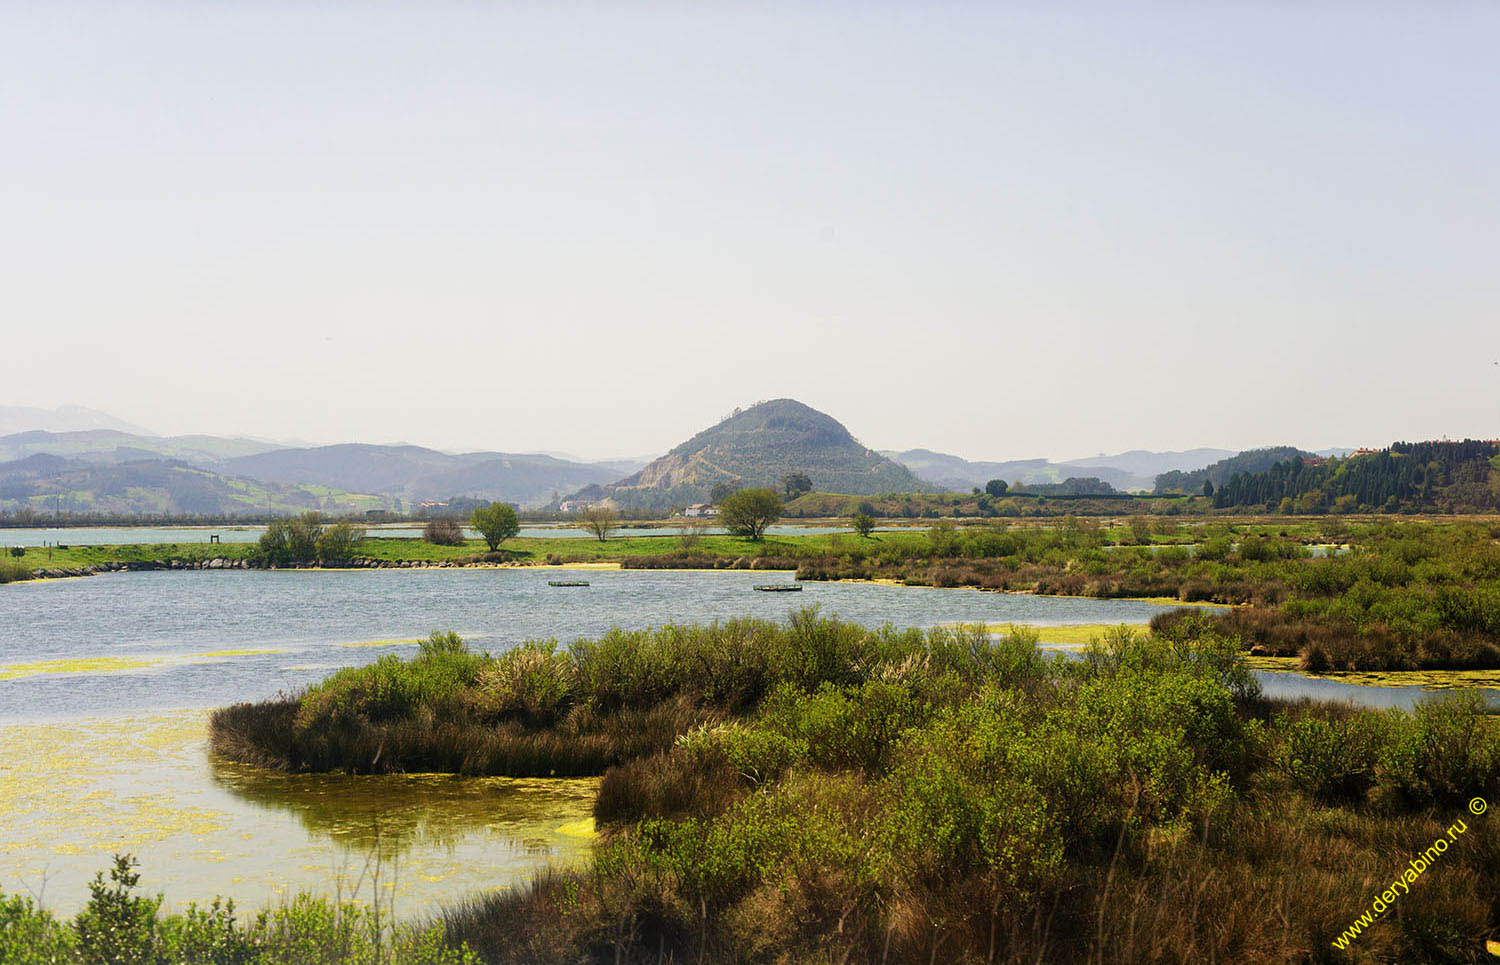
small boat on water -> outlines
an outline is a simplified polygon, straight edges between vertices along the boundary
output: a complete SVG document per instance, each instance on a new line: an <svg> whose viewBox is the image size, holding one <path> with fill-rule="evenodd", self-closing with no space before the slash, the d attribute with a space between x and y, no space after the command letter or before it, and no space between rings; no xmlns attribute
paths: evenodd
<svg viewBox="0 0 1500 965"><path fill-rule="evenodd" d="M588 581L576 580L549 580L548 585L554 587L587 587L590 585Z"/></svg>
<svg viewBox="0 0 1500 965"><path fill-rule="evenodd" d="M799 592L804 588L798 584L767 584L754 586L754 590L765 592Z"/></svg>

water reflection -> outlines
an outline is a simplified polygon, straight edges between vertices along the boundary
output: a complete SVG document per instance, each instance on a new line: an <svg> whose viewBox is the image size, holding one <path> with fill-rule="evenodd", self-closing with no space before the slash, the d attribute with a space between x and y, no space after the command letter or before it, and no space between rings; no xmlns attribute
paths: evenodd
<svg viewBox="0 0 1500 965"><path fill-rule="evenodd" d="M1317 700L1342 701L1369 708L1410 710L1418 703L1445 691L1435 688L1416 684L1388 686L1349 682L1295 672L1273 671L1256 671L1255 675L1261 684L1263 693L1268 697L1291 699L1306 697ZM1500 690L1485 688L1472 688L1484 696L1491 706L1500 707Z"/></svg>
<svg viewBox="0 0 1500 965"><path fill-rule="evenodd" d="M88 898L87 882L117 852L131 852L141 859L142 885L149 893L161 892L174 909L222 894L248 910L284 900L301 891L365 900L373 897L373 874L380 870L380 901L404 916L428 915L442 902L524 881L544 865L568 866L586 860L593 844L588 825L596 781L475 779L432 776L345 777L259 773L233 765L209 763L203 712L172 713L0 725L0 891L39 895L51 910L69 916Z"/></svg>
<svg viewBox="0 0 1500 965"><path fill-rule="evenodd" d="M290 814L310 834L325 837L342 847L360 852L405 853L417 849L450 848L477 833L506 840L518 851L531 854L548 854L560 830L589 820L598 782L594 779L551 779L471 778L438 774L357 776L289 774L268 771L213 758L210 771L213 782L237 799L265 810Z"/></svg>

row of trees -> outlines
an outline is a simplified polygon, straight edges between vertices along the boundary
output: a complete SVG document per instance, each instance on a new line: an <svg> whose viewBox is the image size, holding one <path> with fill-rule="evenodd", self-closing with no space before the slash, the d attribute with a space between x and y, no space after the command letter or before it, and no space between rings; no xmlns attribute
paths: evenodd
<svg viewBox="0 0 1500 965"><path fill-rule="evenodd" d="M257 543L257 560L265 565L284 566L316 562L324 564L351 560L359 543L366 538L366 530L345 520L327 525L316 511L294 516L272 519ZM471 522L493 553L505 539L516 536L519 531L519 519L513 507L501 502L494 502L473 511ZM462 545L464 541L463 527L452 517L431 518L424 526L423 538L437 545Z"/></svg>

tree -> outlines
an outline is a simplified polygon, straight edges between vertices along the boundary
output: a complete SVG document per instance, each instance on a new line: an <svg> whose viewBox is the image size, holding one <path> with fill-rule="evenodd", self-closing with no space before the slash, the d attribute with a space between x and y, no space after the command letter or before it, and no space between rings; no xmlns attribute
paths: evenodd
<svg viewBox="0 0 1500 965"><path fill-rule="evenodd" d="M1212 481L1209 479L1205 479L1202 491L1202 495L1209 498L1212 498L1214 494L1214 487Z"/></svg>
<svg viewBox="0 0 1500 965"><path fill-rule="evenodd" d="M1007 483L1002 479L992 479L986 483L984 488L986 493L991 497L998 498L1004 495L1009 488Z"/></svg>
<svg viewBox="0 0 1500 965"><path fill-rule="evenodd" d="M296 517L283 517L272 520L258 542L259 553L269 565L278 566L311 562L318 558L318 539L324 533L319 514L313 510Z"/></svg>
<svg viewBox="0 0 1500 965"><path fill-rule="evenodd" d="M339 522L323 530L315 539L316 556L320 562L345 561L351 559L356 545L365 538L365 530L348 522Z"/></svg>
<svg viewBox="0 0 1500 965"><path fill-rule="evenodd" d="M928 529L928 537L932 555L939 557L945 557L957 555L959 540L955 526L950 520L940 519Z"/></svg>
<svg viewBox="0 0 1500 965"><path fill-rule="evenodd" d="M753 488L736 491L719 504L719 519L733 535L744 536L757 541L761 540L767 527L780 518L783 507L780 497L772 490L765 488Z"/></svg>
<svg viewBox="0 0 1500 965"><path fill-rule="evenodd" d="M496 501L475 510L471 521L474 529L478 531L487 544L490 551L495 552L503 540L516 536L519 531L519 521L514 508L502 502Z"/></svg>
<svg viewBox="0 0 1500 965"><path fill-rule="evenodd" d="M608 537L617 527L619 515L613 508L603 505L596 505L588 508L579 513L578 518L583 529L592 534L601 542L606 541Z"/></svg>
<svg viewBox="0 0 1500 965"><path fill-rule="evenodd" d="M851 519L851 525L857 534L866 538L870 537L875 527L875 521L873 517L862 512L857 512Z"/></svg>
<svg viewBox="0 0 1500 965"><path fill-rule="evenodd" d="M678 536L680 548L686 551L695 550L701 546L707 525L703 520L694 518L684 518L678 525Z"/></svg>
<svg viewBox="0 0 1500 965"><path fill-rule="evenodd" d="M718 504L740 489L742 483L738 480L731 480L718 483L711 488L709 499L711 504Z"/></svg>
<svg viewBox="0 0 1500 965"><path fill-rule="evenodd" d="M430 520L425 524L423 532L424 539L436 545L451 546L458 546L463 544L464 536L461 525L454 519L450 517L437 517Z"/></svg>
<svg viewBox="0 0 1500 965"><path fill-rule="evenodd" d="M788 500L794 499L803 493L811 492L813 488L812 481L807 474L799 472L792 472L783 477L782 482L785 495Z"/></svg>

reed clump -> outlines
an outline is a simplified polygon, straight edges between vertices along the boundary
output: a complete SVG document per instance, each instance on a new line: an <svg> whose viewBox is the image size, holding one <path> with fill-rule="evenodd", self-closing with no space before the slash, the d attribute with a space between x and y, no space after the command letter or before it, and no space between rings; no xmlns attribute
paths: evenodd
<svg viewBox="0 0 1500 965"><path fill-rule="evenodd" d="M613 630L594 640L579 640L563 650L550 641L531 642L498 656L471 653L454 634L434 634L411 660L390 654L366 666L344 670L298 695L220 709L210 719L212 750L228 759L281 770L371 773L430 771L509 776L601 775L607 768L668 750L679 736L698 726L752 710L767 693L784 684L806 687L856 684L879 667L922 654L975 673L986 652L984 628L945 628L927 632L865 629L807 611L795 615L785 624L750 619L638 631Z"/></svg>

